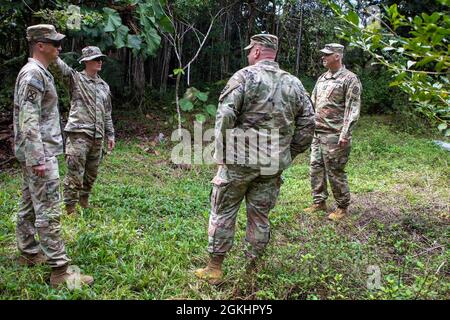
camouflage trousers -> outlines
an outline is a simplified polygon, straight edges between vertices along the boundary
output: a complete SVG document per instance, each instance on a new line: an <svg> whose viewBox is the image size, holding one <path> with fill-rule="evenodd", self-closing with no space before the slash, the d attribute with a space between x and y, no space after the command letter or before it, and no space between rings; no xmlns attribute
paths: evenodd
<svg viewBox="0 0 450 320"><path fill-rule="evenodd" d="M47 158L45 163L46 169L44 177L39 177L33 173L31 167L27 167L25 163L21 163L22 175L23 175L22 196L17 217L16 233L18 248L22 253L33 255L42 250L48 259L48 264L52 267L59 267L67 264L70 260L66 254L65 247L60 235L60 215L61 215L59 186L60 184L59 176L58 161L56 157ZM40 242L36 240L35 235L37 232Z"/></svg>
<svg viewBox="0 0 450 320"><path fill-rule="evenodd" d="M78 202L80 196L88 196L90 193L97 176L102 154L103 139L99 138L95 139L84 133L68 133L66 143L66 151L67 173L64 180L64 201L66 205L73 205Z"/></svg>
<svg viewBox="0 0 450 320"><path fill-rule="evenodd" d="M252 257L256 257L261 256L269 241L270 235L269 211L274 208L279 193L281 182L281 172L271 176L261 175L260 170L236 165L230 165L222 168L218 175L227 177L227 179L221 184L213 183L211 195L211 209L209 221L208 236L208 252L212 254L223 255L231 249L234 241L235 228L237 215L242 201L245 197L246 203L247 215L246 238L247 250L246 254Z"/></svg>
<svg viewBox="0 0 450 320"><path fill-rule="evenodd" d="M311 147L311 152L310 171L312 194L314 203L319 203L324 201L328 198L327 183L327 178L331 186L332 191L338 207L343 208L347 208L350 203L350 194L345 167L349 157L351 148L351 139L347 147L343 148L338 145L339 135L330 134L328 135L315 133Z"/></svg>

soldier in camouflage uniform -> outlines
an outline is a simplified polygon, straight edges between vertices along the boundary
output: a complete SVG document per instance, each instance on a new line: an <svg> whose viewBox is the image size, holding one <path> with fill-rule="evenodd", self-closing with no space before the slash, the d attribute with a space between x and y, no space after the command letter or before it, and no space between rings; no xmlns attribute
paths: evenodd
<svg viewBox="0 0 450 320"><path fill-rule="evenodd" d="M249 66L240 70L233 75L220 95L215 127L215 159L219 165L217 174L212 181L211 207L208 236L210 259L206 268L196 270L195 275L212 283L219 283L223 276L222 265L225 255L232 247L234 238L236 219L241 202L245 198L247 210L246 255L250 260L250 266L254 265L255 259L261 256L269 241L270 236L269 211L274 208L282 181L281 172L288 167L295 156L309 148L312 140L314 125L312 105L300 80L285 71L281 70L275 60L278 47L278 37L267 34L260 34L252 37L250 45L245 48L249 51L248 58ZM257 144L256 150L270 150L270 162L262 161L261 154L252 162L251 144ZM238 151L243 151L241 160L233 150L236 146ZM240 145L233 144L235 138L241 141ZM271 134L276 131L279 136Z"/></svg>
<svg viewBox="0 0 450 320"><path fill-rule="evenodd" d="M64 200L68 214L74 213L77 202L85 209L89 204L89 196L97 175L102 153L103 142L106 136L109 152L113 149L115 144L114 131L111 115L112 108L110 90L108 84L99 77L97 73L101 71L103 55L98 47L88 46L83 49L80 63L85 63L85 68L82 72L78 72L70 67L58 57L56 62L63 75L69 78L71 105L68 121L64 130L67 135L65 152L68 170L64 182Z"/></svg>
<svg viewBox="0 0 450 320"><path fill-rule="evenodd" d="M62 154L63 146L59 120L58 99L53 77L47 70L48 65L57 58L61 47L61 41L65 36L56 32L53 25L36 25L27 28L27 38L31 47L32 57L19 73L16 82L14 94L14 136L15 154L21 166L23 178L22 195L17 218L17 226L16 231L18 248L21 253L19 263L31 266L47 262L52 268L50 283L55 287L65 282L71 276L67 269L70 260L67 256L64 243L60 235L60 213L59 173L57 156ZM93 277L81 275L81 283L93 283ZM39 236L40 243L35 237L36 232Z"/></svg>
<svg viewBox="0 0 450 320"><path fill-rule="evenodd" d="M359 117L360 107L361 84L357 76L342 65L342 60L344 47L338 43L327 44L323 50L323 64L329 70L319 77L312 94L312 100L315 107L315 121L316 127L311 150L311 157L310 170L313 201L313 205L304 211L311 213L317 211L327 211L326 200L328 196L327 187L327 177L330 184L338 208L327 217L332 220L342 219L348 212L348 207L350 203L350 193L345 168L350 153L352 138L352 131Z"/></svg>

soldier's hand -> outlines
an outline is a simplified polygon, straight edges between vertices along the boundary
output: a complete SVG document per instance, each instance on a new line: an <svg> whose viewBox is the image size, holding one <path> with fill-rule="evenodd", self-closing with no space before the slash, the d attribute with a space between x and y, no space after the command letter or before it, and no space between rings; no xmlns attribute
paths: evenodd
<svg viewBox="0 0 450 320"><path fill-rule="evenodd" d="M38 166L33 166L32 168L32 172L36 175L40 177L44 177L45 175L45 169L46 171L45 165L36 165Z"/></svg>
<svg viewBox="0 0 450 320"><path fill-rule="evenodd" d="M114 149L115 145L115 140L113 139L109 139L108 142L108 151L110 152Z"/></svg>
<svg viewBox="0 0 450 320"><path fill-rule="evenodd" d="M349 141L347 140L349 139L341 138L339 141L339 145L342 149L343 148L347 146Z"/></svg>

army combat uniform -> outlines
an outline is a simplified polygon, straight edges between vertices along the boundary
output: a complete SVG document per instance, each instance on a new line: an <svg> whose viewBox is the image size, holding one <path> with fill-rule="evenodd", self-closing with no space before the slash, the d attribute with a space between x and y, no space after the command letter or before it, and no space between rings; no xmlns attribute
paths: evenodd
<svg viewBox="0 0 450 320"><path fill-rule="evenodd" d="M27 63L20 71L16 81L14 93L14 147L16 157L20 163L23 178L22 189L22 196L19 207L16 232L19 251L24 255L31 257L36 256L42 250L46 257L49 265L54 268L63 267L70 261L66 253L65 246L60 235L60 210L59 173L57 156L63 153L63 145L59 120L58 99L53 77L41 63L37 60L29 58ZM64 36L56 32L53 26L45 25L31 26L27 31L30 40L42 39L61 40ZM45 177L36 176L32 170L32 166L45 165ZM35 237L36 232L39 236L40 243Z"/></svg>
<svg viewBox="0 0 450 320"><path fill-rule="evenodd" d="M235 73L228 82L220 97L215 126L216 147L214 157L221 166L213 183L208 234L208 252L214 255L224 255L232 248L237 214L241 203L245 197L247 210L247 222L246 241L248 249L246 253L248 257L253 258L260 256L269 242L270 235L269 212L274 208L282 182L281 172L288 167L295 156L309 148L314 130L313 109L300 80L279 68L279 64L271 60L262 60ZM250 141L245 140L245 145L237 145L238 149L248 149L252 143L264 140L271 131L277 130L279 134L279 141L268 140L268 150L272 150L270 159L276 162L275 170L265 170L267 166L258 160L252 164L246 152L243 164L236 163L236 157L229 159L230 140L225 138L227 130L231 130L231 137L238 137L246 132L254 132L256 140ZM277 37L269 35L255 35L248 49L257 43L273 48L277 48Z"/></svg>
<svg viewBox="0 0 450 320"><path fill-rule="evenodd" d="M361 83L356 75L343 66L335 73L328 71L320 76L315 86L311 96L315 109L315 132L311 150L310 172L313 200L314 204L324 203L328 196L327 187L327 177L330 184L338 208L347 209L350 202L350 193L345 168L350 155L352 135L352 131L359 117L360 107ZM342 52L344 46L337 44L326 45L324 53ZM338 143L340 139L348 139L348 144L342 148Z"/></svg>
<svg viewBox="0 0 450 320"><path fill-rule="evenodd" d="M73 206L83 197L87 200L97 176L102 153L103 143L105 136L109 140L114 140L114 130L111 115L112 110L110 89L107 83L98 76L94 78L90 77L85 71L79 72L69 66L59 58L56 62L63 75L69 78L69 86L71 98L70 111L67 124L64 130L67 135L65 152L68 170L64 182L64 201L67 206ZM97 47L84 47L80 62L104 56Z"/></svg>

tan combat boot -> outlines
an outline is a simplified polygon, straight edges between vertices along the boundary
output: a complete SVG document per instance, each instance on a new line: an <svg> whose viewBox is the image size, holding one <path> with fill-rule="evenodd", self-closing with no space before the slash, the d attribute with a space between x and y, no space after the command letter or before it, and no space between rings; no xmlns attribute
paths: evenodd
<svg viewBox="0 0 450 320"><path fill-rule="evenodd" d="M335 221L341 220L342 219L348 215L348 209L346 208L339 208L339 206L336 210L331 213L328 217L328 219Z"/></svg>
<svg viewBox="0 0 450 320"><path fill-rule="evenodd" d="M87 196L80 196L80 198L79 203L82 208L88 208L89 206L89 195L85 195Z"/></svg>
<svg viewBox="0 0 450 320"><path fill-rule="evenodd" d="M196 276L197 277L201 279L207 280L210 284L216 285L221 283L223 277L222 264L225 257L224 255L211 255L210 260L205 268L198 269L194 272Z"/></svg>
<svg viewBox="0 0 450 320"><path fill-rule="evenodd" d="M307 213L312 213L320 211L325 211L326 213L327 209L326 203L325 201L317 204L315 203L311 206L307 208L306 207L303 211Z"/></svg>
<svg viewBox="0 0 450 320"><path fill-rule="evenodd" d="M67 215L71 215L75 213L76 211L76 204L67 204L66 203L65 208Z"/></svg>
<svg viewBox="0 0 450 320"><path fill-rule="evenodd" d="M81 274L76 275L76 274L68 272L68 265L66 265L61 267L53 268L50 279L50 284L52 288L57 288L67 283L67 279L68 280L76 284L79 281L80 286L92 284L94 280L92 276ZM74 278L77 277L77 279Z"/></svg>
<svg viewBox="0 0 450 320"><path fill-rule="evenodd" d="M36 254L32 255L24 253L22 253L18 259L18 263L23 266L32 266L44 264L47 262L47 258L44 253L41 251Z"/></svg>

